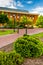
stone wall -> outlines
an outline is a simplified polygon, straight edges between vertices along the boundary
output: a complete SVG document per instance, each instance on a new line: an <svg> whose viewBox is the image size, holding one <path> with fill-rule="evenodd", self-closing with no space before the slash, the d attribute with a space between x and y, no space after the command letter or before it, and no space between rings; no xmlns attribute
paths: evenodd
<svg viewBox="0 0 43 65"><path fill-rule="evenodd" d="M10 44L9 44L1 48L0 47L0 51L3 51L8 52L13 50L13 43L12 43Z"/></svg>

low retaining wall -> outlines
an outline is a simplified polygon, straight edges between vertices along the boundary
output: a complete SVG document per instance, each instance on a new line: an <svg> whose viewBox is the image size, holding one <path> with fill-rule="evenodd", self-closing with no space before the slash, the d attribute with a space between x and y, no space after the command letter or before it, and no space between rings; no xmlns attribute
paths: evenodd
<svg viewBox="0 0 43 65"><path fill-rule="evenodd" d="M10 44L9 44L1 48L0 47L0 51L3 51L8 52L13 50L13 43L12 43Z"/></svg>

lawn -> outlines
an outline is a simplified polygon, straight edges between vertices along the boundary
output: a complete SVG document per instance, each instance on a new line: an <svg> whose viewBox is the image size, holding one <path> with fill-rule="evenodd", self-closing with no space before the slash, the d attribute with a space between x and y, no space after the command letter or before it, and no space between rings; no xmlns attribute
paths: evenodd
<svg viewBox="0 0 43 65"><path fill-rule="evenodd" d="M10 34L15 33L14 30L0 30L0 36Z"/></svg>
<svg viewBox="0 0 43 65"><path fill-rule="evenodd" d="M43 38L43 32L42 32L38 34L34 34L30 36L41 38Z"/></svg>

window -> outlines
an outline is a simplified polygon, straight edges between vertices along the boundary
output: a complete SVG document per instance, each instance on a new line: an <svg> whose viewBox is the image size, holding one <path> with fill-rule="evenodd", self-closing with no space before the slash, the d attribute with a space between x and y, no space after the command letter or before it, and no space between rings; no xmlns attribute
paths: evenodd
<svg viewBox="0 0 43 65"><path fill-rule="evenodd" d="M30 19L34 19L34 16L30 16Z"/></svg>
<svg viewBox="0 0 43 65"><path fill-rule="evenodd" d="M18 18L20 18L19 14L17 17Z"/></svg>
<svg viewBox="0 0 43 65"><path fill-rule="evenodd" d="M16 16L17 15L13 14L14 18L16 18Z"/></svg>
<svg viewBox="0 0 43 65"><path fill-rule="evenodd" d="M12 18L12 15L9 16Z"/></svg>

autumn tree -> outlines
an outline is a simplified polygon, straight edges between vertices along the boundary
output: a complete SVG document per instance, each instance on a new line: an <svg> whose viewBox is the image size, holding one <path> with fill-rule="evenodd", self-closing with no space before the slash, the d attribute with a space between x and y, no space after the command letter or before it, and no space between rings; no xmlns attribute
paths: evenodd
<svg viewBox="0 0 43 65"><path fill-rule="evenodd" d="M27 16L22 16L20 20L20 23L25 27L26 24L28 26L33 24L33 23L32 19L25 17Z"/></svg>

